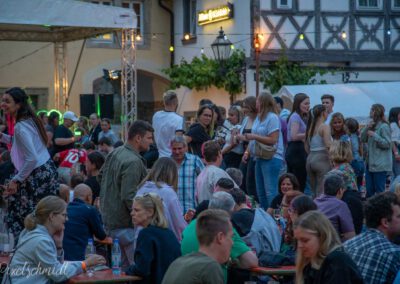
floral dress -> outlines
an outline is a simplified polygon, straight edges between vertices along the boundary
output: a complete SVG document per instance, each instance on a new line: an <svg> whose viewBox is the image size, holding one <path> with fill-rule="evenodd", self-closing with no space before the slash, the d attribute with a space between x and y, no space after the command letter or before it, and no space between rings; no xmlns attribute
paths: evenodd
<svg viewBox="0 0 400 284"><path fill-rule="evenodd" d="M339 165L336 165L333 169L341 171L343 174L345 185L346 190L358 190L357 181L357 179L353 169L349 163L343 163Z"/></svg>

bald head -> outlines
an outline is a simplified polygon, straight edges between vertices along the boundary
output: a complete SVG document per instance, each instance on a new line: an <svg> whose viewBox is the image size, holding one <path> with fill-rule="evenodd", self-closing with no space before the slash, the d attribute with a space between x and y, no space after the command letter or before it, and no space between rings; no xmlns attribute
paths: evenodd
<svg viewBox="0 0 400 284"><path fill-rule="evenodd" d="M82 200L86 203L88 204L92 204L92 191L90 187L88 185L81 183L82 184L78 184L74 189L74 198L77 198Z"/></svg>

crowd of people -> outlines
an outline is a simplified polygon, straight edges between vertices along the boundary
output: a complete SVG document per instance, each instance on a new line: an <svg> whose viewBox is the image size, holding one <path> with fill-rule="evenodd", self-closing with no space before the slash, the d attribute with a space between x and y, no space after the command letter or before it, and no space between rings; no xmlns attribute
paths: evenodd
<svg viewBox="0 0 400 284"><path fill-rule="evenodd" d="M139 283L242 283L252 277L250 269L259 266L296 265L296 276L280 279L286 283L400 283L400 122L400 108L391 108L387 122L384 107L378 103L371 106L369 124L360 126L356 120L333 111L335 99L332 95L322 95L321 103L311 107L309 97L301 92L294 97L292 111L285 109L281 98L265 93L236 102L226 110L205 99L200 101L196 119L191 125L186 125L183 117L177 114L178 98L175 92L169 90L163 95L164 109L155 113L151 123L137 119L129 127L127 140L123 143L112 129L111 120L92 113L89 118L79 117L67 110L60 119L58 112L36 115L29 103L28 97L21 88L11 88L2 96L1 107L8 123L1 130L0 180L2 191L1 205L6 217L0 223L10 231L16 240L15 249L9 265L9 271L20 270L20 274L7 273L3 278L3 283L42 283L63 281L92 267L106 263L106 259L99 254L84 255L89 239L105 240L108 236L120 242L122 269ZM64 269L62 273L31 273L39 266L57 271ZM257 276L258 283L268 283L269 278Z"/></svg>

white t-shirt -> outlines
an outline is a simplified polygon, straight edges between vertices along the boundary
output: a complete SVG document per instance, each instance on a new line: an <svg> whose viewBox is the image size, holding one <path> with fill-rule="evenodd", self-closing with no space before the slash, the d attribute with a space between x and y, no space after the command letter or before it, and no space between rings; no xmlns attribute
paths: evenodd
<svg viewBox="0 0 400 284"><path fill-rule="evenodd" d="M279 117L274 113L269 112L266 116L263 121L260 121L258 115L254 122L252 128L252 133L263 136L267 136L276 131L279 133L278 140L276 144L277 150L273 157L283 160L284 159L283 154L284 150L283 143L283 139ZM250 153L255 157L255 140L251 140L249 144L250 149Z"/></svg>
<svg viewBox="0 0 400 284"><path fill-rule="evenodd" d="M215 185L216 185L220 178L227 178L233 181L235 187L238 187L234 181L231 178L223 169L219 168L214 165L208 165L201 171L197 178L196 183L196 194L197 204L199 204L205 200L210 200L214 192Z"/></svg>
<svg viewBox="0 0 400 284"><path fill-rule="evenodd" d="M170 141L174 138L176 130L183 130L184 122L183 117L171 111L159 111L154 114L152 121L152 125L154 129L155 140L159 153L159 157L171 157Z"/></svg>

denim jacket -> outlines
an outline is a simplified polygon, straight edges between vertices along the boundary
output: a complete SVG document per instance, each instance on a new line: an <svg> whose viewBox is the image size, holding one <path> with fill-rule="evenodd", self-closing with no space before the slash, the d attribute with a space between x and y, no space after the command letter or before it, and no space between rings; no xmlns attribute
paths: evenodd
<svg viewBox="0 0 400 284"><path fill-rule="evenodd" d="M375 172L392 171L392 162L391 139L391 131L389 126L387 123L379 122L375 128L375 134L371 137L367 135L368 127L365 127L361 132L361 139L363 143L368 143L368 155L366 159L367 164L369 172Z"/></svg>

